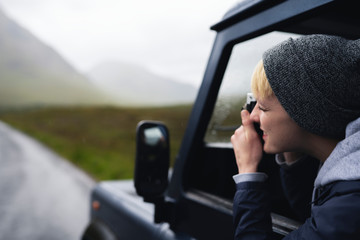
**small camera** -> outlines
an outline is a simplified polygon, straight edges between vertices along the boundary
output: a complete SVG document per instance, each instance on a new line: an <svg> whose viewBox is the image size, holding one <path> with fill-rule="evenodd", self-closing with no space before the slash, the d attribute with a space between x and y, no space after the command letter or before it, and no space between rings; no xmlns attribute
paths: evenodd
<svg viewBox="0 0 360 240"><path fill-rule="evenodd" d="M247 93L247 99L245 104L243 108L244 109L245 109L251 113L255 106L257 102L254 96L253 97L253 93ZM254 123L255 129L259 136L262 137L263 133L258 123ZM263 139L261 138L262 144L263 143Z"/></svg>
<svg viewBox="0 0 360 240"><path fill-rule="evenodd" d="M254 108L256 104L256 100L254 96L253 97L253 93L247 93L247 99L244 107L242 108L245 109L251 113Z"/></svg>

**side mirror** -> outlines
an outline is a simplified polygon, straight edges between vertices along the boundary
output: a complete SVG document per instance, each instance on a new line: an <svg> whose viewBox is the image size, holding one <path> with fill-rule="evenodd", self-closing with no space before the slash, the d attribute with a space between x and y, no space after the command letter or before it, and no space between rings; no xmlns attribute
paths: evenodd
<svg viewBox="0 0 360 240"><path fill-rule="evenodd" d="M137 125L136 140L136 157L134 178L134 182L137 194L143 197L146 202L154 202L162 198L165 191L168 185L169 155L169 133L167 128L164 124L157 122L142 121Z"/></svg>

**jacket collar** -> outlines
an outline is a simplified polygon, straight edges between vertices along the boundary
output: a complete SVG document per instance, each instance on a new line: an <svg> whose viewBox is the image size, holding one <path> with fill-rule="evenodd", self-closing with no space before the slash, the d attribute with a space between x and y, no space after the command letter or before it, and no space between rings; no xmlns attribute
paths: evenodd
<svg viewBox="0 0 360 240"><path fill-rule="evenodd" d="M358 119L348 124L346 131L346 135L345 139L339 142L331 154L328 158L324 163L319 172L314 184L316 189L326 185L333 182L344 180L360 180L360 117Z"/></svg>

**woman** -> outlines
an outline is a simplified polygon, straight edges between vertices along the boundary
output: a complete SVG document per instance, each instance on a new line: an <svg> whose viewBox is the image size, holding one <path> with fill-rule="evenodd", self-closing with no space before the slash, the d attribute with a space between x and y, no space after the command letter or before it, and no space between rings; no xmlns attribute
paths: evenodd
<svg viewBox="0 0 360 240"><path fill-rule="evenodd" d="M299 229L289 234L285 239L360 239L360 95L360 42L334 36L320 35L312 35L288 40L265 52L252 77L252 90L258 101L251 115L245 110L241 112L242 125L231 138L239 172L234 178L238 188L234 198L234 211L235 239L271 239L271 227L270 206L266 184L266 174L257 172L258 165L262 157L262 152L279 154L278 162L300 175L307 175L306 166L312 171L314 166L303 154L320 160L322 166L315 179L313 197L310 216ZM262 137L264 141L264 146L253 126L254 121L259 123L264 133ZM296 187L283 184L293 192L302 184L298 183Z"/></svg>

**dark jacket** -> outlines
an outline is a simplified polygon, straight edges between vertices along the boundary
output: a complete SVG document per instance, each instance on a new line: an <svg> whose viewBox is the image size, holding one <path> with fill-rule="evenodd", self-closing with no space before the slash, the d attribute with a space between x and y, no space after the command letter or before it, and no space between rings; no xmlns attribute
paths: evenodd
<svg viewBox="0 0 360 240"><path fill-rule="evenodd" d="M294 231L283 239L311 239L309 240L324 239L328 240L335 239L360 239L360 128L360 118L348 125L345 139L339 143L321 168L315 180L311 211L311 215L299 229ZM271 239L270 199L266 182L242 182L237 184L237 190L235 194L233 210L234 210L235 239ZM304 170L302 174L308 174ZM292 187L285 184L285 187ZM293 188L291 192L295 192Z"/></svg>

